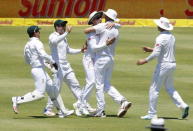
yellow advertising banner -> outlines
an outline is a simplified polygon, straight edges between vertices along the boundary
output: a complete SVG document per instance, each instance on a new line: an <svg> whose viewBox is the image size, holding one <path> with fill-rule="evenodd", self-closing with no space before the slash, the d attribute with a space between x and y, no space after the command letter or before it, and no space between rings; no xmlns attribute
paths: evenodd
<svg viewBox="0 0 193 131"><path fill-rule="evenodd" d="M157 18L163 16L170 18L177 19L187 19L193 18L193 0L0 0L0 9L1 7L0 16L2 18L77 18L88 17L89 14L95 10L106 10L110 8L115 9L118 13L118 18Z"/></svg>
<svg viewBox="0 0 193 131"><path fill-rule="evenodd" d="M0 18L0 26L28 26L32 25L45 26L53 26L54 22L57 19L47 18ZM154 27L156 26L153 21L153 19L120 19L119 23L124 27ZM171 19L171 24L172 24L176 27L193 27L193 19ZM87 18L66 18L63 20L67 20L69 25L76 26L87 26L88 20ZM104 23L104 20L103 21Z"/></svg>

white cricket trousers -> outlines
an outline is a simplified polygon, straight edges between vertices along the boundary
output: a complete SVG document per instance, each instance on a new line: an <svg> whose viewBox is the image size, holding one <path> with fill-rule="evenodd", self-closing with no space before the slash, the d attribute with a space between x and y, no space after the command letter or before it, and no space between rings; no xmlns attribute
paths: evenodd
<svg viewBox="0 0 193 131"><path fill-rule="evenodd" d="M94 60L89 56L83 56L83 60L82 60L85 73L86 77L86 84L85 86L82 90L81 98L81 102L83 103L88 100L89 97L92 91L95 86L95 79L94 64Z"/></svg>
<svg viewBox="0 0 193 131"><path fill-rule="evenodd" d="M162 63L157 65L155 70L151 86L149 92L149 109L148 114L155 115L157 112L157 103L160 90L160 89L163 83L167 92L170 96L177 107L182 108L188 107L187 106L186 102L185 104L178 92L175 90L173 80L173 72L175 71L176 67L176 63Z"/></svg>
<svg viewBox="0 0 193 131"><path fill-rule="evenodd" d="M75 97L76 99L80 101L80 98L82 91L80 87L80 85L70 65L68 62L64 62L66 63L61 63L57 66L59 66L59 69L56 75L54 75L53 82L53 84L56 88L55 92L54 93L54 94L56 97L59 96L61 103L62 107L64 107L63 105L63 101L61 96L60 95L61 88L64 80L64 82L65 82L72 92L72 93ZM50 98L51 97L48 97L48 101L45 108L48 110L52 110L52 109L54 105Z"/></svg>
<svg viewBox="0 0 193 131"><path fill-rule="evenodd" d="M49 76L45 71L43 67L35 67L37 68L32 68L31 71L32 76L35 82L35 90L32 92L30 92L26 94L23 96L17 98L18 105L19 104L24 103L40 99L44 97L44 94L46 90L46 87L51 86L52 86L52 81Z"/></svg>
<svg viewBox="0 0 193 131"><path fill-rule="evenodd" d="M80 85L75 75L75 74L71 68L69 64L68 63L66 67L66 64L59 64L59 70L57 74L57 78L53 81L57 83L59 88L61 89L63 82L64 81L70 89L77 100L79 100L81 94L81 90ZM69 70L71 71L68 71Z"/></svg>
<svg viewBox="0 0 193 131"><path fill-rule="evenodd" d="M55 96L59 96L62 99L59 93L60 93L63 82L64 81L70 89L77 100L80 100L80 96L82 91L81 90L79 83L75 75L75 74L70 66L70 64L66 62L67 63L59 64L59 69L56 75L54 75L53 81L53 85L57 87L56 88L58 91L55 92ZM45 108L48 110L52 110L53 106L53 102L52 102L49 97L48 100L47 104Z"/></svg>
<svg viewBox="0 0 193 131"><path fill-rule="evenodd" d="M108 56L102 56L104 57L97 58L97 59L94 66L96 81L96 90L97 106L97 110L99 111L103 111L105 108L105 103L104 92L107 92L112 98L116 103L120 104L124 101L127 100L112 86L111 86L110 82L112 74L112 73L114 62L112 58Z"/></svg>
<svg viewBox="0 0 193 131"><path fill-rule="evenodd" d="M42 93L45 93L47 85L48 86L52 86L52 81L48 74L47 73L43 68L32 68L31 72L34 80L35 82L35 86L36 90Z"/></svg>

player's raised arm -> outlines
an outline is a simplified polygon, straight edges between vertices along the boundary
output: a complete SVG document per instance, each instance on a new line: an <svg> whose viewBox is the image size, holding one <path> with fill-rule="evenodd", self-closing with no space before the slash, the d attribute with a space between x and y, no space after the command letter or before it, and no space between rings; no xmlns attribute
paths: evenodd
<svg viewBox="0 0 193 131"><path fill-rule="evenodd" d="M63 33L65 34L59 35L52 35L49 37L49 41L53 44L57 44L61 41L65 39L65 38L68 34L68 32Z"/></svg>
<svg viewBox="0 0 193 131"><path fill-rule="evenodd" d="M61 41L65 39L67 35L71 32L72 28L72 26L65 26L67 23L67 21L57 20L54 24L55 30L56 30L58 34L54 34L50 35L49 40L51 44L57 44Z"/></svg>
<svg viewBox="0 0 193 131"><path fill-rule="evenodd" d="M89 27L85 29L84 32L86 34L93 32L95 32L95 29L93 27Z"/></svg>
<svg viewBox="0 0 193 131"><path fill-rule="evenodd" d="M95 32L97 34L103 33L104 32L106 28L106 24L105 23L101 23L99 24L85 29L84 32L86 34L93 32Z"/></svg>
<svg viewBox="0 0 193 131"><path fill-rule="evenodd" d="M106 29L110 29L114 27L118 29L121 28L121 24L116 23L112 23L110 22L106 24Z"/></svg>

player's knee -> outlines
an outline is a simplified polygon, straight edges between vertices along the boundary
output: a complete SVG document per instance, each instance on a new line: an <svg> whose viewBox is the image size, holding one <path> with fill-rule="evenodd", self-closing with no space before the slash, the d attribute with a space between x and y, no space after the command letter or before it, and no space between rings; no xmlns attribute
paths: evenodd
<svg viewBox="0 0 193 131"><path fill-rule="evenodd" d="M174 88L166 87L165 90L169 93L170 93L174 92Z"/></svg>
<svg viewBox="0 0 193 131"><path fill-rule="evenodd" d="M68 81L67 82L68 86L71 87L76 87L80 86L80 85L77 79L72 80Z"/></svg>
<svg viewBox="0 0 193 131"><path fill-rule="evenodd" d="M37 90L36 90L32 92L32 96L36 97L38 99L44 98L44 92Z"/></svg>
<svg viewBox="0 0 193 131"><path fill-rule="evenodd" d="M53 99L57 98L58 94L59 96L60 90L55 86L51 86L47 88L47 92L50 98Z"/></svg>
<svg viewBox="0 0 193 131"><path fill-rule="evenodd" d="M48 80L46 84L46 86L52 86L53 84L52 80Z"/></svg>
<svg viewBox="0 0 193 131"><path fill-rule="evenodd" d="M89 82L89 85L92 86L96 86L96 82L93 80Z"/></svg>

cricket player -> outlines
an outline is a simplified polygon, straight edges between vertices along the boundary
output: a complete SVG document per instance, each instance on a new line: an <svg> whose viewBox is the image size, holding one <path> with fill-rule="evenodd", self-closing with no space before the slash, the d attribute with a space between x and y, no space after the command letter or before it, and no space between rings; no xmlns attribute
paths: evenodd
<svg viewBox="0 0 193 131"><path fill-rule="evenodd" d="M158 37L156 39L154 48L146 47L142 49L146 52L152 52L147 58L138 60L136 65L142 65L147 63L152 60L152 59L157 58L157 62L158 62L154 73L152 83L150 87L149 94L149 106L148 115L142 116L141 119L145 119L147 120L151 119L156 116L157 111L156 106L157 108L157 102L159 94L160 89L163 83L164 85L166 90L172 99L176 106L182 109L182 117L183 119L187 117L188 115L189 107L182 99L178 92L175 90L173 82L173 74L176 68L175 51L175 38L170 31L173 30L173 26L167 18L162 17L159 19L154 21L157 26L160 33Z"/></svg>
<svg viewBox="0 0 193 131"><path fill-rule="evenodd" d="M60 20L56 20L54 24L55 32L54 32L49 36L49 40L51 52L52 57L54 60L58 65L58 71L53 81L56 83L59 92L58 93L60 92L62 86L62 82L64 81L70 89L77 100L78 102L74 104L73 105L76 110L76 115L81 116L81 114L78 109L77 106L80 100L81 90L80 85L77 79L73 70L70 65L70 64L67 60L67 54L77 54L82 52L83 53L85 49L86 48L78 49L73 49L69 47L66 37L71 31L71 27L69 26L66 27L67 21ZM47 104L46 108L51 108L46 110L51 110L52 106L51 106L52 104L50 100L49 100Z"/></svg>
<svg viewBox="0 0 193 131"><path fill-rule="evenodd" d="M114 101L121 105L121 106L117 114L119 118L120 117L123 117L131 106L131 102L128 102L125 97L122 96L110 83L112 73L114 62L114 53L115 47L117 43L119 33L118 32L118 28L117 30L114 26L112 29L106 29L106 24L109 23L114 23L114 21L118 21L119 19L115 18L117 17L117 13L114 9L109 9L105 12L104 12L106 23L102 23L89 28L85 29L85 33L87 34L93 32L97 34L95 35L99 35L100 39L98 43L99 46L104 45L105 42L109 39L116 38L116 40L111 44L113 45L106 46L100 50L96 50L95 62L94 67L96 83L97 106L97 110L95 116L98 117L105 117L105 107L104 92L106 92L112 97Z"/></svg>
<svg viewBox="0 0 193 131"><path fill-rule="evenodd" d="M44 97L44 93L47 91L51 91L52 85L52 81L49 76L45 70L45 62L51 64L51 66L54 66L57 71L58 67L54 60L53 60L51 56L50 56L45 52L44 47L41 41L39 40L40 36L40 28L37 26L30 26L27 30L27 32L30 38L26 45L25 44L24 52L24 56L27 64L28 63L31 67L32 68L31 71L32 75L35 82L35 90L26 94L23 96L12 97L13 109L13 110L17 115L18 111L18 105L29 102L33 101L38 100ZM67 112L59 107L57 104L58 103L56 99L55 101L53 98L53 102L56 106L56 107L62 111L62 116L60 117L64 117L73 113L71 110L71 112ZM47 93L50 95L51 99L52 97L52 93L50 92Z"/></svg>
<svg viewBox="0 0 193 131"><path fill-rule="evenodd" d="M87 41L86 46L87 44L87 49L84 53L83 58L82 60L84 69L86 76L86 84L82 91L81 100L81 105L80 109L81 113L85 115L89 115L89 113L92 113L96 111L97 110L89 110L87 111L86 103L84 102L88 101L88 97L90 96L92 90L95 86L95 74L94 70L95 56L96 51L105 48L113 43L115 39L107 40L104 44L98 45L98 43L100 39L99 35L96 35L95 31L87 34ZM103 12L99 12L95 11L90 14L88 22L88 25L90 25L94 26L102 22L102 20ZM112 24L110 23L107 27L107 28L111 28L116 25L114 23ZM118 26L120 26L119 24Z"/></svg>

